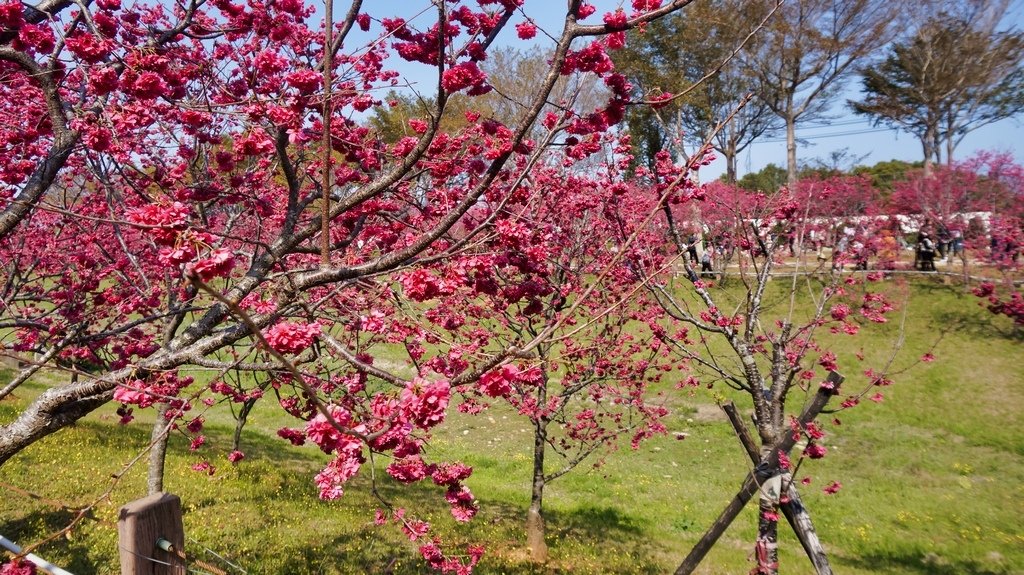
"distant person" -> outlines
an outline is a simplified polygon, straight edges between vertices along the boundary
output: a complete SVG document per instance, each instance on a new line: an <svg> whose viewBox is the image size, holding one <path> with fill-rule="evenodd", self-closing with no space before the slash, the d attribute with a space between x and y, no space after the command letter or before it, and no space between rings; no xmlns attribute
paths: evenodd
<svg viewBox="0 0 1024 575"><path fill-rule="evenodd" d="M705 251L701 258L701 277L704 278L713 277L713 273L712 258L710 251Z"/></svg>
<svg viewBox="0 0 1024 575"><path fill-rule="evenodd" d="M920 265L921 271L937 271L934 264L935 252L935 244L927 233L922 232L919 236L918 249Z"/></svg>
<svg viewBox="0 0 1024 575"><path fill-rule="evenodd" d="M696 233L690 233L687 238L687 253L692 265L696 265L699 260L697 248L697 243L700 241Z"/></svg>
<svg viewBox="0 0 1024 575"><path fill-rule="evenodd" d="M869 255L867 247L859 239L855 239L851 245L853 253L852 253L855 263L854 269L864 271L868 270L869 264Z"/></svg>
<svg viewBox="0 0 1024 575"><path fill-rule="evenodd" d="M963 233L961 230L957 229L952 232L950 256L950 262L954 258L964 258L964 242Z"/></svg>
<svg viewBox="0 0 1024 575"><path fill-rule="evenodd" d="M944 259L951 250L950 249L952 241L952 237L947 228L944 225L939 227L938 240L936 247L936 251L939 259Z"/></svg>

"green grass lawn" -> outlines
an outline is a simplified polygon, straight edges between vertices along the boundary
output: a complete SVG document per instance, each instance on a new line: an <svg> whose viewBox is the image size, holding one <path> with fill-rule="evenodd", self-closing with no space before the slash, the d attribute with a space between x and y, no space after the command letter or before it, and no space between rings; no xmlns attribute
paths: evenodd
<svg viewBox="0 0 1024 575"><path fill-rule="evenodd" d="M934 347L935 360L900 373L882 403L869 402L837 415L842 425L827 425L829 456L800 469L814 480L801 490L838 574L1024 574L1024 345L1006 323L978 307L975 298L954 287L924 282L912 288L898 371ZM669 430L689 433L685 440L659 436L634 451L627 446L608 454L602 467L585 466L551 484L545 497L552 561L542 568L528 563L521 526L528 500L531 437L525 419L498 407L477 416L452 415L430 444L434 458L458 458L475 467L468 484L480 501L481 513L470 524L458 525L450 519L441 489L431 485L396 487L382 471L386 461L376 461L379 491L390 501L435 524L438 533L453 544L484 543L488 549L478 573L670 573L733 495L748 468L746 457L709 391L671 392ZM312 478L326 458L312 447L294 448L273 435L277 427L295 423L268 406L255 410L242 443L247 457L235 467L225 460L233 425L228 413L210 411L204 454L218 466L212 477L190 470L198 457L181 435L171 439L165 488L183 498L189 553L236 573L207 548L252 573L424 573L413 545L392 527L374 527L369 464L338 502L318 501ZM75 507L88 504L112 486L110 478L148 443L149 429L146 413L127 427L120 427L109 407L36 444L0 468L0 534L27 545L66 525L72 514L53 505L54 500ZM44 545L37 553L77 574L118 573L115 517L120 506L145 494L145 460L130 470L109 495L69 536ZM700 567L701 574L745 574L751 569L750 551L756 528L756 510L751 506L741 515ZM893 323L859 337L835 340L842 359L862 350L869 360L885 357L898 333L898 317ZM783 523L781 560L783 573L812 573L797 543ZM7 422L43 384L29 383L14 400L0 402L0 422ZM843 489L831 497L821 491L832 480L842 481ZM848 369L847 391L866 380ZM6 487L12 485L48 499L41 502Z"/></svg>

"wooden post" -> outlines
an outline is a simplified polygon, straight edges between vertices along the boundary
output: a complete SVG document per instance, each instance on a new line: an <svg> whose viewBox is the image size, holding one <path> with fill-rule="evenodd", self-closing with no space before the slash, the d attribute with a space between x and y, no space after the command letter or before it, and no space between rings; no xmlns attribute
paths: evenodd
<svg viewBox="0 0 1024 575"><path fill-rule="evenodd" d="M129 503L120 509L118 525L119 549L122 575L186 575L186 566L184 556L184 533L180 497L165 493L157 493ZM164 543L162 549L158 544L158 539L169 543Z"/></svg>
<svg viewBox="0 0 1024 575"><path fill-rule="evenodd" d="M702 537L675 571L675 575L690 575L751 498L762 483L773 475L779 464L779 453L789 453L796 442L793 433L784 433L780 439L764 458L758 458L762 463L749 472L742 486L731 502ZM803 426L815 419L825 406L833 394L831 390L820 388L798 418L799 423ZM827 379L835 386L842 382L842 376L832 371Z"/></svg>
<svg viewBox="0 0 1024 575"><path fill-rule="evenodd" d="M815 568L817 575L832 575L832 571L824 549L816 533L807 510L801 500L798 492L793 484L793 477L784 473L783 480L787 502L780 502L780 507L797 536L808 557ZM742 420L733 402L728 402L722 406L734 428L736 433L753 464L757 465L760 460L760 454L752 436Z"/></svg>

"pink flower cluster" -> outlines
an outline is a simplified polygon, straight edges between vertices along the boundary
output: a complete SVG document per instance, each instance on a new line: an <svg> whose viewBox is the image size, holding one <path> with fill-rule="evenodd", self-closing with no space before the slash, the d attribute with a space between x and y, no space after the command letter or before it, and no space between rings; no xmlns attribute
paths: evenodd
<svg viewBox="0 0 1024 575"><path fill-rule="evenodd" d="M314 322L305 325L288 322L283 322L275 325L263 332L263 336L271 347L280 353L297 354L310 347L321 331L320 323Z"/></svg>
<svg viewBox="0 0 1024 575"><path fill-rule="evenodd" d="M516 25L515 27L519 38L525 40L531 39L535 37L537 32L537 27L532 21L526 21Z"/></svg>
<svg viewBox="0 0 1024 575"><path fill-rule="evenodd" d="M134 210L128 213L128 219L133 222L147 227L145 232L153 237L158 245L173 245L180 232L186 229L190 215L190 208L179 201L169 205L160 205L150 204Z"/></svg>
<svg viewBox="0 0 1024 575"><path fill-rule="evenodd" d="M824 457L827 453L827 449L823 446L817 443L812 443L808 444L803 453L811 459L820 459Z"/></svg>
<svg viewBox="0 0 1024 575"><path fill-rule="evenodd" d="M423 429L428 429L440 423L445 419L446 411L450 398L450 383L445 380L439 380L431 383L419 376L410 381L400 395L400 402L404 416L412 423Z"/></svg>
<svg viewBox="0 0 1024 575"><path fill-rule="evenodd" d="M225 277L229 275L231 271L237 263L233 253L230 249L224 248L219 248L212 251L206 258L192 264L186 265L186 274L197 276L201 281L206 282L215 277Z"/></svg>
<svg viewBox="0 0 1024 575"><path fill-rule="evenodd" d="M490 397L503 397L509 394L513 390L513 385L517 380L521 370L515 365L508 364L484 374L479 380L479 386L481 391L486 395Z"/></svg>
<svg viewBox="0 0 1024 575"><path fill-rule="evenodd" d="M193 379L189 377L180 378L173 373L168 372L153 377L148 381L134 379L125 381L114 390L113 400L125 404L130 404L145 408L177 396L180 390L193 383ZM182 407L184 411L189 409L189 404L180 400L172 400L172 405Z"/></svg>
<svg viewBox="0 0 1024 575"><path fill-rule="evenodd" d="M640 12L645 11L654 10L660 7L662 3L662 0L632 0L632 6L636 11Z"/></svg>
<svg viewBox="0 0 1024 575"><path fill-rule="evenodd" d="M412 271L401 276L400 281L402 285L406 296L415 301L421 302L433 298L440 294L439 283L436 277L427 270L421 268Z"/></svg>
<svg viewBox="0 0 1024 575"><path fill-rule="evenodd" d="M468 88L467 94L472 96L485 94L492 89L486 83L486 75L482 72L474 61L468 61L456 65L444 71L441 82L444 89L449 92L456 92Z"/></svg>
<svg viewBox="0 0 1024 575"><path fill-rule="evenodd" d="M133 404L143 408L148 407L157 402L157 398L148 392L148 388L142 380L129 380L117 387L114 392L113 400L125 404Z"/></svg>
<svg viewBox="0 0 1024 575"><path fill-rule="evenodd" d="M333 423L323 414L319 414L308 422L305 431L306 437L326 453L336 456L315 478L315 482L320 491L320 499L333 500L343 496L342 486L357 473L361 465L365 460L362 453L362 441L354 436L343 432L337 428L351 429L356 433L364 433L366 430L364 425L353 425L354 421L349 411L340 406L334 405L328 408Z"/></svg>
<svg viewBox="0 0 1024 575"><path fill-rule="evenodd" d="M28 561L20 559L16 560L11 560L0 565L0 575L35 575L37 572L35 565Z"/></svg>
<svg viewBox="0 0 1024 575"><path fill-rule="evenodd" d="M445 556L440 546L440 541L436 539L418 548L420 552L430 567L442 573L452 573L456 575L469 575L482 556L484 551L480 546L471 546L467 549L465 562L458 559Z"/></svg>

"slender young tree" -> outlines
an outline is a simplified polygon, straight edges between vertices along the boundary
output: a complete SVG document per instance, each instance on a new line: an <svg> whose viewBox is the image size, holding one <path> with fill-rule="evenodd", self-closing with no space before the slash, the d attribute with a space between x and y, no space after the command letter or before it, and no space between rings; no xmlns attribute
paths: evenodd
<svg viewBox="0 0 1024 575"><path fill-rule="evenodd" d="M667 349L650 334L658 324L659 308L637 296L637 276L629 270L617 247L621 245L619 224L608 217L608 211L625 212L631 217L641 211L620 194L627 186L595 182L557 167L534 170L520 200L481 208L477 216L494 220L494 233L477 244L474 254L455 267L473 269L471 282L482 285L477 295L462 290L437 300L437 305L422 313L436 326L438 340L457 341L485 331L488 341L472 340L479 350L526 349L533 341L532 351L517 353L515 360L485 373L477 382L456 389L466 398L460 409L478 414L495 401L504 401L529 422L533 438L529 499L526 518L526 539L533 561L544 562L548 557L543 501L549 484L619 443L626 435L634 447L650 435L665 431L660 419L667 413L647 389L660 379ZM603 277L599 284L590 284L593 276ZM454 268L447 276L463 274Z"/></svg>
<svg viewBox="0 0 1024 575"><path fill-rule="evenodd" d="M812 183L768 196L717 183L690 190L689 197L701 200L703 221L715 253L730 243L750 267L733 295L713 289L710 275L700 273L685 255L688 246L680 233L686 214L667 203L662 206L665 228L677 251L682 273L652 277L646 284L665 312L684 326L665 340L692 369L687 384L723 386L739 392L753 407L754 433L747 432L741 417L733 417L734 425L755 467L731 503L675 571L678 575L690 574L747 502L760 490L758 535L754 550L756 574L778 573L777 524L781 510L792 524L817 573L831 573L826 553L795 487L795 475L804 460L821 458L827 452L822 443L825 427L815 419L831 397L851 388L840 407L851 407L876 387L892 383L883 373L867 370L867 381L842 383L837 356L823 341L823 336L842 335L853 337L862 329L861 322L885 322L893 306L882 293L857 284L882 278L882 272L870 273L860 279L842 274L844 267L854 267L867 257L868 241L873 235L872 220L862 219L859 228L841 229L844 248L837 247L834 258L799 267L786 284L781 313L770 312L765 298L780 298L772 279L787 247L786 236L807 237L809 228L830 215L842 219L849 202L843 187ZM814 303L809 312L798 313L797 300L808 296ZM799 457L789 455L799 436L808 440ZM828 205L836 206L836 213L829 214ZM652 175L655 181L665 182L661 176Z"/></svg>

